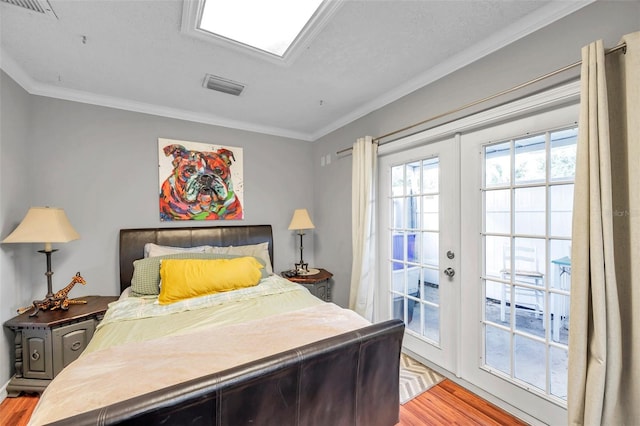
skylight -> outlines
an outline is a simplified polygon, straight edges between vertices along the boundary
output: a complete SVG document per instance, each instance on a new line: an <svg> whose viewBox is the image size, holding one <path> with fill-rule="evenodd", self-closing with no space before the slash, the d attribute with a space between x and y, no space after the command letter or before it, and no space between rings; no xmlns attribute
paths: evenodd
<svg viewBox="0 0 640 426"><path fill-rule="evenodd" d="M282 57L300 34L324 0L205 0L199 25L200 29L254 48Z"/></svg>

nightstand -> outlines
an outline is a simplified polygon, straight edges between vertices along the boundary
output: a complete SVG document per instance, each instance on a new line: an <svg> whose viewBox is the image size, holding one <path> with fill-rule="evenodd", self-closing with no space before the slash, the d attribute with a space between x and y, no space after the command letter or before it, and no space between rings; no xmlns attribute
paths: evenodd
<svg viewBox="0 0 640 426"><path fill-rule="evenodd" d="M109 296L85 296L77 299L87 300L87 304L77 305L71 305L68 310L40 311L36 317L29 317L32 309L7 321L4 325L14 331L15 367L15 373L6 388L9 397L16 397L22 392L34 392L41 393L55 376L66 366L76 359L84 350L92 337L97 325L102 319L109 303L115 301L119 297Z"/></svg>
<svg viewBox="0 0 640 426"><path fill-rule="evenodd" d="M328 302L332 302L331 296L330 279L332 278L333 274L321 268L317 268L319 272L313 275L298 275L290 277L283 275L284 271L281 275L291 281L303 285L315 296L324 301Z"/></svg>

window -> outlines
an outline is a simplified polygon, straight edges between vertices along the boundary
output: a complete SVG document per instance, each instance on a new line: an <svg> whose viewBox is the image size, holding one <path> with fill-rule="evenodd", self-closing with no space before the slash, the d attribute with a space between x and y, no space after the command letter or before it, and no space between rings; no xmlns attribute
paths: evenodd
<svg viewBox="0 0 640 426"><path fill-rule="evenodd" d="M322 0L271 0L267 1L255 0L205 0L199 25L200 29L236 42L282 57L310 21L322 3Z"/></svg>

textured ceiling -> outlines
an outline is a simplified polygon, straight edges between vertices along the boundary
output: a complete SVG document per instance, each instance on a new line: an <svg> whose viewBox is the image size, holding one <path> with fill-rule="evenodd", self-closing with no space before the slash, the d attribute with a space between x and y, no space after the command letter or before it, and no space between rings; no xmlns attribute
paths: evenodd
<svg viewBox="0 0 640 426"><path fill-rule="evenodd" d="M434 1L430 0L410 1L344 1L317 35L302 47L301 52L289 63L266 60L233 47L192 37L180 30L184 6L182 0L49 0L57 19L0 2L0 66L30 93L138 111L306 140L313 140L504 46L586 5L591 1ZM213 74L247 85L240 97L202 89L204 74Z"/></svg>

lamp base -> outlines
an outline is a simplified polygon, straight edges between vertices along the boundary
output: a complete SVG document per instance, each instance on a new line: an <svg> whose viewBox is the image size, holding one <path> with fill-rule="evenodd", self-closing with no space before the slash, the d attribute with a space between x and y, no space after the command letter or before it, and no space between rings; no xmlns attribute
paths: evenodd
<svg viewBox="0 0 640 426"><path fill-rule="evenodd" d="M299 274L307 270L308 270L308 263L305 262L301 259L299 263L295 263L294 265L294 269L298 275Z"/></svg>
<svg viewBox="0 0 640 426"><path fill-rule="evenodd" d="M52 289L52 278L53 272L51 266L51 257L52 253L57 251L57 249L52 250L50 246L45 248L45 250L40 250L37 252L45 254L46 258L47 270L45 274L47 278L47 294L43 300L34 300L33 302L34 312L28 316L32 317L36 316L40 310L46 310L55 305L56 299L54 296Z"/></svg>
<svg viewBox="0 0 640 426"><path fill-rule="evenodd" d="M307 263L301 260L300 262L295 264L295 266L294 270L297 276L308 276L318 274L320 271L317 269L313 268L309 268Z"/></svg>
<svg viewBox="0 0 640 426"><path fill-rule="evenodd" d="M318 274L320 271L319 269L313 268L309 268L305 270L301 270L297 271L297 275L302 276L309 276Z"/></svg>

